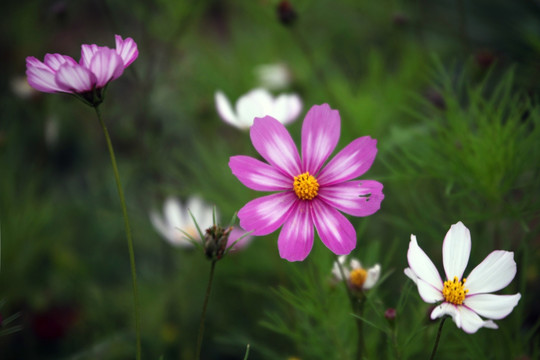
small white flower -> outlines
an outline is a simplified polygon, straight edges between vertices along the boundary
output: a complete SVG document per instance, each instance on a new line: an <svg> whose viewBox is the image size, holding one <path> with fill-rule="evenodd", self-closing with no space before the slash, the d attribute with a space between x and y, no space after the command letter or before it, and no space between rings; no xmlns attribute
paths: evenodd
<svg viewBox="0 0 540 360"><path fill-rule="evenodd" d="M257 88L240 97L236 103L236 111L234 111L230 102L223 92L217 91L215 95L216 108L221 118L226 122L240 129L247 130L253 124L254 118L268 116L272 117L284 124L287 124L295 120L299 115L302 109L302 103L298 94L281 94L275 98L265 89L261 88Z"/></svg>
<svg viewBox="0 0 540 360"><path fill-rule="evenodd" d="M201 241L198 231L192 218L190 212L196 220L200 229L204 235L205 230L213 226L213 207L206 204L199 197L191 197L187 202L185 208L176 197L168 197L164 203L163 216L154 210L150 212L150 219L155 229L170 243L176 246L188 248L194 246L192 242L188 239L187 234L197 241ZM244 230L234 227L229 236L228 242L229 246L245 234ZM249 244L253 236L245 236L236 243L233 249L240 250ZM216 209L216 218L219 222L219 214Z"/></svg>
<svg viewBox="0 0 540 360"><path fill-rule="evenodd" d="M184 233L186 233L196 240L200 240L199 234L189 212L193 215L197 222L202 232L213 225L213 208L203 203L201 199L197 197L192 197L187 201L187 205L183 207L179 200L173 197L168 197L164 203L163 216L155 211L151 211L150 216L151 221L157 231L169 242L173 245L183 247L193 247L193 245ZM216 217L218 217L217 210Z"/></svg>
<svg viewBox="0 0 540 360"><path fill-rule="evenodd" d="M348 266L345 264L347 255L338 256L338 260L343 270L343 274L347 280L351 288L361 290L370 290L377 282L379 280L381 268L379 264L377 264L367 270L363 268L359 260L352 258L350 261ZM342 282L343 278L338 263L334 262L332 273L335 279Z"/></svg>
<svg viewBox="0 0 540 360"><path fill-rule="evenodd" d="M261 86L270 90L281 90L288 87L291 82L291 73L287 66L283 63L276 63L272 64L265 64L257 66L254 71L258 79L258 81Z"/></svg>
<svg viewBox="0 0 540 360"><path fill-rule="evenodd" d="M451 316L457 327L468 333L474 333L481 327L497 329L497 325L492 320L483 320L480 316L489 319L501 319L509 315L522 296L518 293L513 295L501 295L489 294L507 286L512 280L516 273L516 264L513 258L513 252L498 250L491 253L476 267L472 270L467 278L462 277L468 262L471 248L471 239L469 230L460 222L451 226L444 240L442 250L443 264L447 281L443 282L434 264L419 246L415 236L412 234L407 256L409 267L404 270L405 274L417 284L419 294L426 303L441 303L431 312L431 320L447 315Z"/></svg>

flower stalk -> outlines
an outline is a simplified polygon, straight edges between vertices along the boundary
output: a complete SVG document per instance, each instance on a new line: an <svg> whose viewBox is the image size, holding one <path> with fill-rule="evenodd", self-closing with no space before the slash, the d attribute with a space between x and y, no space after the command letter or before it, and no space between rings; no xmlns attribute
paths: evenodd
<svg viewBox="0 0 540 360"><path fill-rule="evenodd" d="M206 312L211 291L216 264L218 260L217 256L216 258L212 258L209 278L205 296L200 322L197 340L197 346L196 359L200 359L201 352L204 332Z"/></svg>
<svg viewBox="0 0 540 360"><path fill-rule="evenodd" d="M447 318L447 316L444 316L441 320L438 330L434 345L431 355L429 359L432 360L435 358L435 354L436 354L442 330L444 323Z"/></svg>
<svg viewBox="0 0 540 360"><path fill-rule="evenodd" d="M118 193L120 199L123 215L126 235L129 254L132 280L134 304L135 329L136 331L136 359L141 360L140 311L140 307L138 295L136 269L135 262L134 249L131 231L124 194L120 179L113 147L105 122L103 120L99 106L98 105L94 107L95 111L103 131L106 141L116 182Z"/></svg>

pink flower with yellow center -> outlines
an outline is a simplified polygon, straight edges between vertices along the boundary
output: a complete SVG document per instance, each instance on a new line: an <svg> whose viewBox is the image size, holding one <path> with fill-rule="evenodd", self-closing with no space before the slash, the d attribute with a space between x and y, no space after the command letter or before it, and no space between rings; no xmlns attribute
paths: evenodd
<svg viewBox="0 0 540 360"><path fill-rule="evenodd" d="M61 92L81 95L92 104L98 103L102 101L100 90L106 86L109 82L121 76L123 72L138 56L137 44L130 38L122 39L121 35L115 35L116 48L112 49L94 44L81 46L81 58L78 63L70 56L58 54L46 54L43 62L32 56L26 57L26 73L29 84L36 90L49 93Z"/></svg>
<svg viewBox="0 0 540 360"><path fill-rule="evenodd" d="M238 213L241 227L255 235L267 235L283 226L278 239L278 248L281 257L290 261L300 261L306 258L312 248L315 228L323 243L334 253L340 255L347 255L356 247L356 231L350 222L340 211L355 216L367 216L377 212L384 197L381 183L371 180L353 180L366 172L371 166L377 153L376 140L366 136L354 140L325 165L327 159L336 147L340 134L340 117L337 110L332 110L327 104L313 106L306 115L302 128L302 158L288 132L280 122L269 116L255 119L250 131L251 140L256 150L268 163L263 162L248 156L232 156L229 165L234 175L246 186L254 190L275 192L248 202Z"/></svg>
<svg viewBox="0 0 540 360"><path fill-rule="evenodd" d="M468 333L474 333L481 327L497 329L499 327L491 320L483 320L480 316L490 319L501 319L507 316L517 304L521 297L519 293L511 295L496 295L491 293L507 286L512 280L516 273L516 266L512 252L498 250L491 253L477 266L472 270L467 278L462 277L468 262L471 249L471 239L469 231L461 221L451 226L443 242L442 254L446 280L442 280L434 264L419 246L415 236L412 234L407 255L409 266L404 273L416 283L421 298L428 303L441 303L431 312L431 318L435 319L446 315L451 316L457 327Z"/></svg>

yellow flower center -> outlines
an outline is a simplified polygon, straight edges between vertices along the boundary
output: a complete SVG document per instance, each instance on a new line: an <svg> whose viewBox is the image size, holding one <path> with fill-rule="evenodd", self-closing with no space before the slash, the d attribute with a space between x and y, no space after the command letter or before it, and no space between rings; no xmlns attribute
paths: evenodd
<svg viewBox="0 0 540 360"><path fill-rule="evenodd" d="M293 186L295 192L299 199L304 200L311 200L316 197L318 193L319 185L315 177L309 174L309 171L294 177L294 181Z"/></svg>
<svg viewBox="0 0 540 360"><path fill-rule="evenodd" d="M463 302L469 290L465 288L465 284L466 280L465 277L461 283L456 275L453 280L448 280L444 282L443 290L442 292L444 297L446 301L456 305L461 305Z"/></svg>
<svg viewBox="0 0 540 360"><path fill-rule="evenodd" d="M350 279L351 285L352 285L358 288L362 288L363 284L364 284L367 277L367 272L365 269L361 268L357 268L353 270L352 270L350 274Z"/></svg>

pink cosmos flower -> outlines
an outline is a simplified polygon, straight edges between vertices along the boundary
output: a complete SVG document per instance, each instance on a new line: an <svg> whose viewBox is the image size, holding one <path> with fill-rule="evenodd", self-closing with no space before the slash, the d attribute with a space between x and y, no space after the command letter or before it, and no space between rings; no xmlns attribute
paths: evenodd
<svg viewBox="0 0 540 360"><path fill-rule="evenodd" d="M255 148L268 164L248 156L232 156L229 165L234 175L246 186L254 190L276 192L248 202L238 213L241 227L255 235L266 235L283 226L278 239L279 256L290 261L304 260L312 248L314 236L313 225L324 244L334 253L340 255L348 254L356 247L356 232L352 225L340 211L355 216L369 216L378 210L384 197L381 183L370 180L353 180L366 172L371 166L377 153L376 140L366 136L354 140L324 166L325 162L336 146L340 135L340 119L339 112L330 108L328 104L313 106L306 115L302 128L302 158L288 132L280 122L269 116L255 119L250 131L251 140Z"/></svg>
<svg viewBox="0 0 540 360"><path fill-rule="evenodd" d="M491 253L477 266L470 272L468 278L462 278L468 262L471 249L471 237L469 231L461 221L451 226L444 240L442 250L443 263L446 277L446 281L442 280L436 267L426 254L419 246L415 236L412 234L407 255L409 267L404 270L405 274L416 283L421 298L428 303L441 303L431 312L431 320L447 315L451 316L456 325L467 333L474 333L482 327L495 329L499 327L491 320L483 320L480 316L490 319L501 319L510 314L522 296L518 293L513 295L502 295L490 294L507 286L512 280L516 273L516 266L512 252L498 250Z"/></svg>
<svg viewBox="0 0 540 360"><path fill-rule="evenodd" d="M28 83L35 89L47 93L61 92L81 95L93 105L102 101L101 94L95 91L103 88L111 81L121 76L123 72L138 56L137 45L131 37L123 40L121 36L115 34L116 50L103 46L82 44L81 57L79 63L69 56L58 54L46 54L43 62L32 56L26 57ZM99 96L95 99L92 93Z"/></svg>

